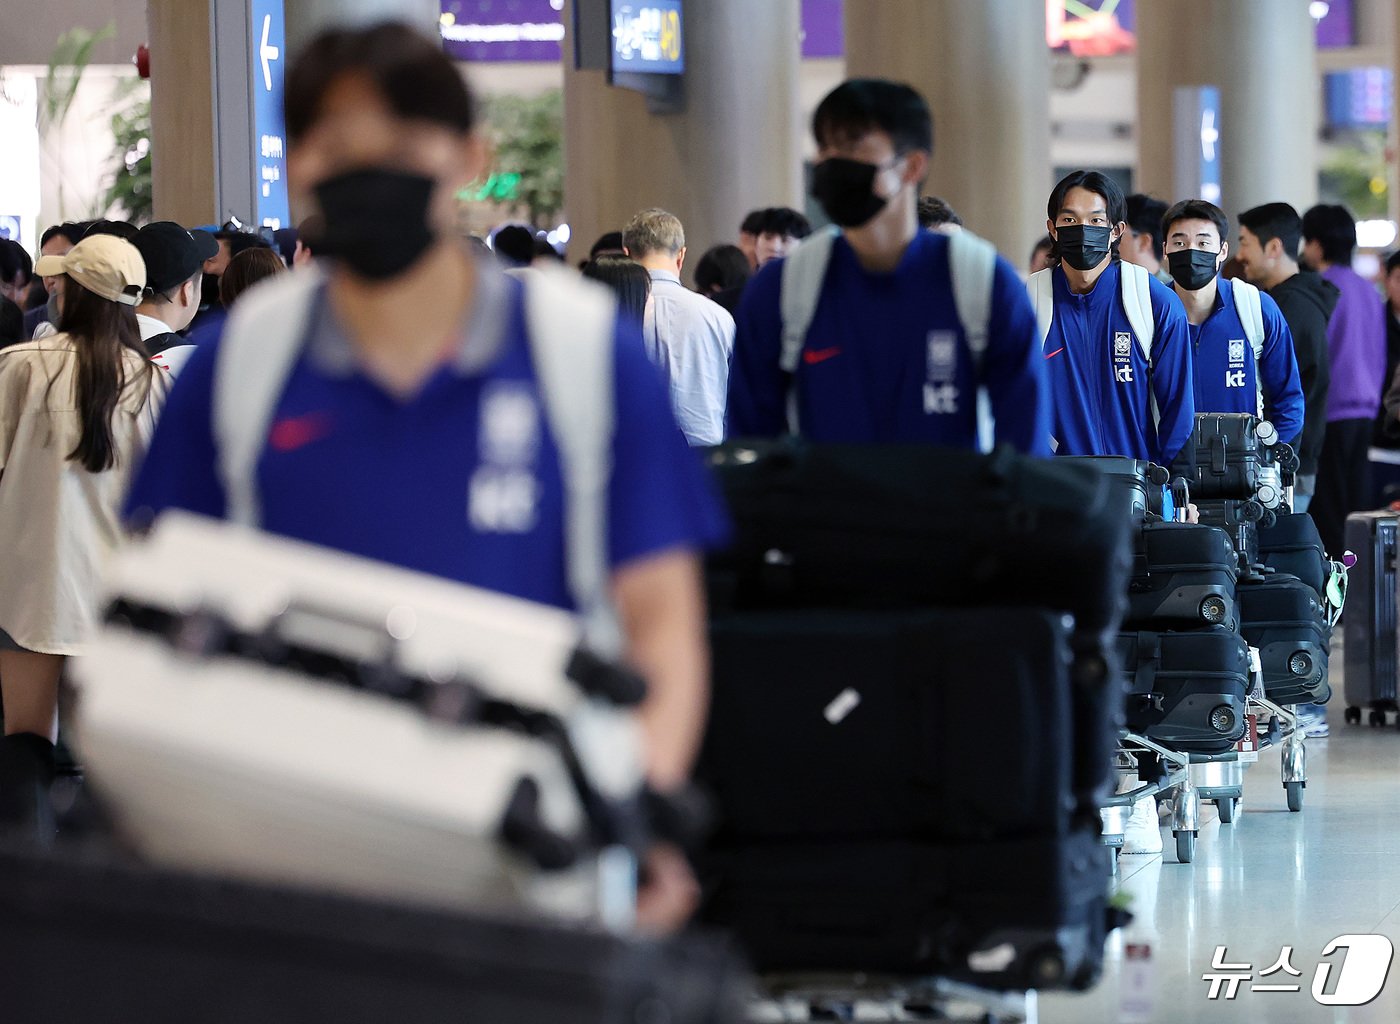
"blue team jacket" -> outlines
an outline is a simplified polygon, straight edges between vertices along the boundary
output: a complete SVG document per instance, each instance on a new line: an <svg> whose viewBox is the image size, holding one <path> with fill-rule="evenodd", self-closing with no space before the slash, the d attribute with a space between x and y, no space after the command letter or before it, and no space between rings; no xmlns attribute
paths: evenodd
<svg viewBox="0 0 1400 1024"><path fill-rule="evenodd" d="M920 231L893 273L872 273L864 269L843 237L835 241L819 301L796 374L791 377L780 368L782 260L767 264L748 285L739 308L728 404L729 435L733 437L777 436L788 432L788 396L794 391L802 436L826 443L930 443L976 448L978 377L952 295L947 237ZM995 440L1031 454L1049 454L1049 399L1034 313L1022 282L1005 259L997 259L992 308L980 382L988 392L996 425Z"/></svg>
<svg viewBox="0 0 1400 1024"><path fill-rule="evenodd" d="M1151 373L1131 328L1121 298L1120 265L1115 260L1102 273L1091 292L1085 295L1072 294L1062 268L1052 269L1054 316L1042 350L1050 381L1057 455L1118 455L1170 466L1190 437L1194 426L1195 401L1189 331L1184 308L1173 292L1154 278L1149 283L1154 326Z"/></svg>
<svg viewBox="0 0 1400 1024"><path fill-rule="evenodd" d="M1201 325L1188 325L1193 344L1196 411L1204 413L1258 413L1257 397L1261 374L1265 417L1273 423L1282 441L1295 445L1303 429L1305 401L1291 332L1275 300L1261 292L1260 301L1264 332L1263 346L1258 366L1235 304L1232 281L1220 279L1215 308Z"/></svg>

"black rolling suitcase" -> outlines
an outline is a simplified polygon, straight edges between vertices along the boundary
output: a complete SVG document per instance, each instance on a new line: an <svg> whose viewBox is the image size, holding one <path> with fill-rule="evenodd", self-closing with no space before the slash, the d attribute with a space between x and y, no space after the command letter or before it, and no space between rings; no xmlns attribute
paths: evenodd
<svg viewBox="0 0 1400 1024"><path fill-rule="evenodd" d="M1259 500L1267 509L1278 509L1285 499L1285 487L1292 484L1298 465L1297 457L1290 446L1281 442L1272 424L1248 414L1197 414L1193 433L1173 471L1188 478L1194 499L1234 498Z"/></svg>
<svg viewBox="0 0 1400 1024"><path fill-rule="evenodd" d="M1271 701L1284 705L1325 703L1331 696L1328 671L1330 631L1322 602L1315 590L1297 577L1287 574L1270 572L1258 577L1241 580L1238 593L1242 633L1249 644L1259 650L1265 694Z"/></svg>
<svg viewBox="0 0 1400 1024"><path fill-rule="evenodd" d="M1170 633L1143 632L1125 633L1119 637L1119 650L1129 689L1127 718L1129 729L1172 749L1190 753L1217 754L1229 751L1245 732L1249 672L1248 644L1240 635L1221 626L1188 632Z"/></svg>
<svg viewBox="0 0 1400 1024"><path fill-rule="evenodd" d="M560 928L538 920L489 918L165 872L70 851L42 856L0 849L0 943L5 1021L139 1021L145 1024L379 1024L461 1024L625 1024L662 1020L679 1024L737 1024L744 1020L748 975L727 945L696 937L660 942L623 939L600 932Z"/></svg>
<svg viewBox="0 0 1400 1024"><path fill-rule="evenodd" d="M781 441L730 444L712 451L709 458L734 520L734 543L707 563L712 608L718 611L807 607L870 608L1005 605L1052 608L1073 614L1081 636L1116 632L1126 592L1132 518L1121 490L1096 469L1059 460L1033 459L1002 448L990 456L927 445L850 446Z"/></svg>
<svg viewBox="0 0 1400 1024"><path fill-rule="evenodd" d="M722 616L711 623L713 682L708 730L696 777L715 797L721 833L753 840L797 840L825 836L852 838L915 838L965 842L985 835L1062 832L1067 826L1072 764L1085 756L1101 763L1111 750L1103 736L1077 736L1071 718L1068 630L1063 616L1027 609L936 610L857 612L809 610ZM972 764L978 765L975 785L966 776Z"/></svg>
<svg viewBox="0 0 1400 1024"><path fill-rule="evenodd" d="M1107 933L1121 923L1122 914L1107 905L1107 870L1096 830L1083 829L1060 837L1006 837L954 845L895 840L852 843L836 840L761 843L743 847L719 846L710 854L718 881L707 888L702 917L739 935L753 967L762 973L807 974L826 972L946 978L990 989L1090 989L1100 976Z"/></svg>
<svg viewBox="0 0 1400 1024"><path fill-rule="evenodd" d="M1261 561L1260 531L1263 524L1272 521L1275 514L1267 509L1256 499L1201 499L1196 502L1200 523L1224 530L1230 537L1238 557L1241 570L1246 572Z"/></svg>
<svg viewBox="0 0 1400 1024"><path fill-rule="evenodd" d="M1117 456L1066 456L1056 461L1062 464L1083 464L1098 470L1127 490L1134 515L1140 518L1150 515L1159 518L1172 518L1173 505L1168 487L1170 475L1166 468L1146 461Z"/></svg>
<svg viewBox="0 0 1400 1024"><path fill-rule="evenodd" d="M1139 528L1136 537L1133 572L1129 586L1128 609L1124 619L1127 629L1195 628L1210 625L1224 625L1233 629L1237 623L1235 590L1239 561L1230 537L1223 530L1201 525L1150 521Z"/></svg>
<svg viewBox="0 0 1400 1024"><path fill-rule="evenodd" d="M1277 514L1271 524L1261 525L1258 531L1260 561L1265 567L1296 576L1311 587L1323 601L1326 597L1326 585L1331 572L1330 559L1325 551L1320 535L1311 516L1305 513L1281 513Z"/></svg>
<svg viewBox="0 0 1400 1024"><path fill-rule="evenodd" d="M1373 723L1383 720L1384 713L1397 707L1397 526L1400 516L1388 510L1350 514L1346 523L1346 546L1359 557L1351 571L1346 610L1343 617L1345 645L1344 684L1348 720L1358 721L1362 708L1371 710Z"/></svg>
<svg viewBox="0 0 1400 1024"><path fill-rule="evenodd" d="M717 618L712 624L714 680L710 721L697 775L714 795L718 826L702 862L706 922L734 930L759 971L822 971L938 975L998 988L1082 987L1098 976L1109 915L1104 898L1107 868L1096 850L1098 821L1068 800L1075 762L1089 762L1080 774L1096 774L1109 754L1112 731L1085 736L1072 729L1069 623L1060 615L1029 609L756 612Z"/></svg>

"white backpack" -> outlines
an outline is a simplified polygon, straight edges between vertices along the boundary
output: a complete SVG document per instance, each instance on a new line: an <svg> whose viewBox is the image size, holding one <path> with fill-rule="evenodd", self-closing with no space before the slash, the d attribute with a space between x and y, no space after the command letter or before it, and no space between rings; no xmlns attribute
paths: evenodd
<svg viewBox="0 0 1400 1024"><path fill-rule="evenodd" d="M966 231L949 236L949 258L954 300L979 381L978 392L978 435L980 451L989 452L995 443L995 425L988 394L980 379L988 337L997 254L994 245ZM780 368L791 376L797 372L806 338L813 321L838 230L831 228L814 233L789 254L782 267L781 310L783 329ZM799 433L795 391L789 397L789 427L794 434Z"/></svg>
<svg viewBox="0 0 1400 1024"><path fill-rule="evenodd" d="M1237 313L1251 348L1256 369L1256 416L1264 419L1264 403L1262 387L1262 358L1265 333L1262 315L1262 307L1259 289L1245 281L1238 279L1227 281L1220 279L1220 286L1229 288L1233 297Z"/></svg>
<svg viewBox="0 0 1400 1024"><path fill-rule="evenodd" d="M1150 276L1146 270L1128 262L1121 262L1120 267L1121 296L1126 316L1148 367L1149 383L1152 369L1151 353L1155 332L1150 293ZM1263 417L1262 375L1259 370L1264 338L1260 293L1257 288L1241 280L1226 282L1222 278L1221 285L1231 287L1238 314L1251 347L1256 364L1257 416ZM1054 315L1052 270L1048 269L1033 274L1028 283L1028 290L1035 308L1043 345L1048 336ZM1160 418L1156 400L1149 389L1154 428Z"/></svg>
<svg viewBox="0 0 1400 1024"><path fill-rule="evenodd" d="M1124 261L1119 264L1121 301L1131 329L1148 369L1148 398L1154 431L1160 420L1160 412L1155 394L1151 389L1152 364L1152 348L1155 337L1155 323L1152 310L1150 288L1150 276L1145 269ZM1054 309L1053 268L1034 273L1026 284L1035 311L1043 347L1048 337L1053 323ZM1052 438L1052 447L1058 446Z"/></svg>
<svg viewBox="0 0 1400 1024"><path fill-rule="evenodd" d="M565 493L566 568L569 588L582 618L590 649L607 658L619 653L622 640L609 593L608 502L614 422L613 342L616 308L608 292L561 270L524 274L526 328L546 418L558 446ZM218 451L218 471L226 492L228 520L250 527L260 526L262 515L255 474L278 402L303 347L313 309L325 283L324 275L308 270L286 275L246 295L232 316L220 344L213 395L213 429Z"/></svg>

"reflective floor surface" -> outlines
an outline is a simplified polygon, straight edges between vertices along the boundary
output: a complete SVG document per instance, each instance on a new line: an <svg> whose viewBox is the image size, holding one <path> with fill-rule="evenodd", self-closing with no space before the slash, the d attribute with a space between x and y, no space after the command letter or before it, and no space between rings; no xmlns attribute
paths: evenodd
<svg viewBox="0 0 1400 1024"><path fill-rule="evenodd" d="M1349 991L1364 993L1380 966L1366 959L1384 954L1384 943L1362 938L1324 958L1326 945L1344 935L1384 935L1400 950L1400 733L1393 714L1386 729L1344 724L1340 673L1333 671L1337 692L1329 709L1331 738L1308 741L1308 784L1303 812L1289 813L1280 781L1278 750L1266 750L1246 773L1243 806L1233 825L1220 825L1213 805L1204 804L1194 864L1177 864L1170 831L1163 829L1166 851L1162 856L1123 856L1119 875L1139 920L1112 940L1104 980L1094 992L1083 996L1041 996L1041 1024L1088 1024L1092 1022L1268 1022L1274 1024L1341 1022L1400 1022L1400 964L1391 963L1386 986L1365 1006L1323 1006L1311 993L1321 965L1332 965L1319 989L1324 999L1346 999ZM1151 946L1151 960L1125 963L1126 947ZM1227 950L1219 962L1248 969L1212 969L1219 945ZM1224 975L1214 1000L1207 975ZM1295 986L1299 992L1261 991L1258 986ZM1234 998L1229 1000L1230 974L1239 978ZM1278 967L1285 946L1293 947L1285 967Z"/></svg>

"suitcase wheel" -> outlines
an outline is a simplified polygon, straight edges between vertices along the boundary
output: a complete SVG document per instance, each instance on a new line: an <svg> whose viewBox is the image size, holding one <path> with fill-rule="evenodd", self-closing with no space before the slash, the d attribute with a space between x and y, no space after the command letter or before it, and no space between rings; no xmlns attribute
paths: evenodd
<svg viewBox="0 0 1400 1024"><path fill-rule="evenodd" d="M1344 718L1346 724L1359 725L1361 721L1361 708L1349 706L1345 709Z"/></svg>
<svg viewBox="0 0 1400 1024"><path fill-rule="evenodd" d="M1174 832L1177 858L1179 863L1188 864L1193 861L1197 832L1192 830Z"/></svg>
<svg viewBox="0 0 1400 1024"><path fill-rule="evenodd" d="M1213 595L1204 599L1201 603L1199 611L1201 618L1206 622L1213 625L1224 623L1228 613L1228 605L1222 597Z"/></svg>
<svg viewBox="0 0 1400 1024"><path fill-rule="evenodd" d="M1368 717L1368 722L1371 727L1384 727L1386 724L1386 714L1383 710L1374 709L1369 712Z"/></svg>
<svg viewBox="0 0 1400 1024"><path fill-rule="evenodd" d="M1215 801L1219 817L1220 824L1232 824L1236 817L1239 801L1237 797L1219 799Z"/></svg>
<svg viewBox="0 0 1400 1024"><path fill-rule="evenodd" d="M1284 786L1286 793L1287 805L1290 812L1300 812L1303 808L1305 782L1285 782Z"/></svg>

